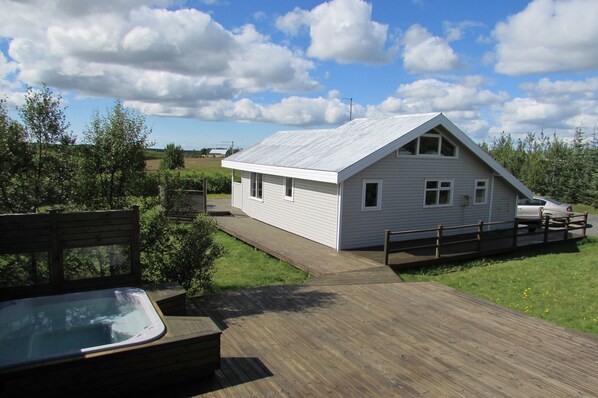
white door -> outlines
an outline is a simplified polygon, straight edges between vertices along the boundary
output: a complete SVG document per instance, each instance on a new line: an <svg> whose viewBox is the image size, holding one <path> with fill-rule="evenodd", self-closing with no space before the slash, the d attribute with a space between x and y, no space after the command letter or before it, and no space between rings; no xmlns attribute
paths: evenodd
<svg viewBox="0 0 598 398"><path fill-rule="evenodd" d="M232 185L232 206L238 208L242 209L242 196L243 192L242 183L238 182L233 182Z"/></svg>

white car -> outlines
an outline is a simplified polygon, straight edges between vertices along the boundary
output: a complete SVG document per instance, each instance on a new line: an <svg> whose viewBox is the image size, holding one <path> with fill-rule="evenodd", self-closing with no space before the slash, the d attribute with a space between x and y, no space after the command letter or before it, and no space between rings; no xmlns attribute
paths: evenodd
<svg viewBox="0 0 598 398"><path fill-rule="evenodd" d="M517 203L517 218L530 226L530 230L534 230L536 225L540 224L541 220L547 215L551 217L565 217L574 210L570 204L564 204L552 199L539 196L535 196L531 199L520 199Z"/></svg>

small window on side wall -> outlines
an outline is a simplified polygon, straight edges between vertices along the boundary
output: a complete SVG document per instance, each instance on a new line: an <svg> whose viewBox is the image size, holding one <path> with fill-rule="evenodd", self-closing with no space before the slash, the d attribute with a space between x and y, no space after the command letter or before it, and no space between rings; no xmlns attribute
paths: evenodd
<svg viewBox="0 0 598 398"><path fill-rule="evenodd" d="M252 172L250 176L250 197L255 199L262 200L262 192L263 188L262 181L262 174Z"/></svg>
<svg viewBox="0 0 598 398"><path fill-rule="evenodd" d="M475 205L486 204L487 201L488 181L487 179L476 179L475 182L474 203Z"/></svg>
<svg viewBox="0 0 598 398"><path fill-rule="evenodd" d="M381 210L382 186L382 180L363 180L362 189L362 211L372 211Z"/></svg>
<svg viewBox="0 0 598 398"><path fill-rule="evenodd" d="M453 189L453 180L437 180L427 179L425 182L424 207L437 207L450 206L452 205Z"/></svg>
<svg viewBox="0 0 598 398"><path fill-rule="evenodd" d="M284 185L285 199L288 200L293 201L294 193L294 179L289 177L285 177L284 180Z"/></svg>

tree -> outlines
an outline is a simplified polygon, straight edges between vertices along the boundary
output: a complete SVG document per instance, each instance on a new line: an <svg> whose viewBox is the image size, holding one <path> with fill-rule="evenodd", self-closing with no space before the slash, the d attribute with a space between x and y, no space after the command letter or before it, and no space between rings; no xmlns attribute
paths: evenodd
<svg viewBox="0 0 598 398"><path fill-rule="evenodd" d="M152 145L148 138L152 130L147 127L143 116L136 112L124 108L120 100L116 101L105 117L96 111L92 117L91 125L87 126L84 134L86 146L82 164L82 178L80 178L80 190L85 204L91 209L104 208L114 209L124 206L127 195L134 195L143 181L145 168L145 150Z"/></svg>
<svg viewBox="0 0 598 398"><path fill-rule="evenodd" d="M26 212L31 210L31 199L29 192L27 181L31 167L33 154L30 146L27 141L26 133L22 125L9 117L6 108L6 99L0 99L0 212Z"/></svg>
<svg viewBox="0 0 598 398"><path fill-rule="evenodd" d="M58 204L66 202L70 199L73 187L72 183L75 172L74 162L72 158L72 148L75 142L74 137L68 132L69 124L66 120L65 109L61 103L62 99L60 95L55 96L53 92L44 84L42 90L34 90L28 87L25 97L25 105L18 109L28 141L33 146L33 155L31 159L31 201L33 210L36 211L42 204Z"/></svg>
<svg viewBox="0 0 598 398"><path fill-rule="evenodd" d="M182 147L173 143L166 145L164 157L160 163L160 168L166 170L184 169L184 151Z"/></svg>

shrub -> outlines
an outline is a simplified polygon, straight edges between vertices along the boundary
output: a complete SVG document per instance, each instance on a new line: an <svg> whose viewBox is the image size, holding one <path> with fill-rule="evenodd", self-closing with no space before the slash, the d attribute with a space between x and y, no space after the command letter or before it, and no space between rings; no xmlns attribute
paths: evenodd
<svg viewBox="0 0 598 398"><path fill-rule="evenodd" d="M202 215L198 216L191 224L179 224L170 221L156 210L150 210L141 216L141 258L143 270L143 279L148 282L159 283L176 280L192 295L202 292L209 291L212 285L212 274L214 266L214 260L224 253L224 248L213 240L216 229L214 221Z"/></svg>

